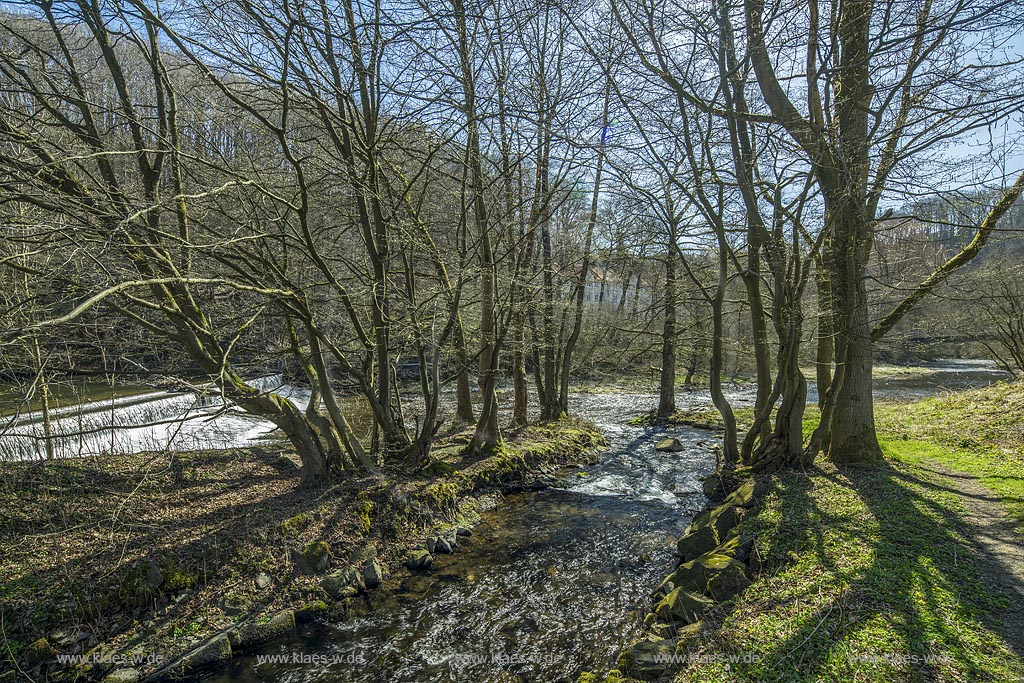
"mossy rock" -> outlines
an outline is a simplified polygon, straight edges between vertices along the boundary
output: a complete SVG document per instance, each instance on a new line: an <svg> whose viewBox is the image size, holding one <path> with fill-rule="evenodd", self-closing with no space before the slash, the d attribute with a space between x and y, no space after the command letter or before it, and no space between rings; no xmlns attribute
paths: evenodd
<svg viewBox="0 0 1024 683"><path fill-rule="evenodd" d="M725 498L723 502L725 504L746 508L754 506L761 493L758 489L757 482L753 479L747 479Z"/></svg>
<svg viewBox="0 0 1024 683"><path fill-rule="evenodd" d="M723 544L714 549L717 554L724 554L746 564L750 559L753 546L753 538L744 538L742 525L732 530Z"/></svg>
<svg viewBox="0 0 1024 683"><path fill-rule="evenodd" d="M618 665L622 672L632 677L648 680L655 680L661 678L673 666L672 662L675 657L675 639L642 640L630 646L619 656Z"/></svg>
<svg viewBox="0 0 1024 683"><path fill-rule="evenodd" d="M199 582L199 578L197 574L190 572L175 564L166 564L160 568L163 578L163 582L160 588L166 592L171 593L192 588L196 586Z"/></svg>
<svg viewBox="0 0 1024 683"><path fill-rule="evenodd" d="M28 645L21 653L21 658L27 668L31 668L55 658L56 653L46 638L41 638Z"/></svg>
<svg viewBox="0 0 1024 683"><path fill-rule="evenodd" d="M378 587L383 581L387 573L384 567L374 559L365 563L361 571L364 584L367 589L373 589Z"/></svg>
<svg viewBox="0 0 1024 683"><path fill-rule="evenodd" d="M327 614L329 607L326 602L319 600L315 600L304 605L295 611L295 622L301 624L308 623L322 618Z"/></svg>
<svg viewBox="0 0 1024 683"><path fill-rule="evenodd" d="M683 562L687 562L714 549L720 544L713 527L709 524L703 524L689 531L677 541L677 553Z"/></svg>
<svg viewBox="0 0 1024 683"><path fill-rule="evenodd" d="M364 580L362 574L354 569L348 568L334 573L324 578L321 582L321 586L326 593L336 600L353 597L361 592L364 587Z"/></svg>
<svg viewBox="0 0 1024 683"><path fill-rule="evenodd" d="M656 442L655 449L662 452L680 452L686 449L680 440L674 437L663 437Z"/></svg>
<svg viewBox="0 0 1024 683"><path fill-rule="evenodd" d="M713 501L721 500L725 496L725 491L723 479L720 474L714 473L705 478L702 488L706 497Z"/></svg>
<svg viewBox="0 0 1024 683"><path fill-rule="evenodd" d="M265 621L258 619L247 622L229 631L227 635L231 645L232 651L243 651L263 643L273 638L295 630L296 622L295 613L291 610L284 610L274 615Z"/></svg>
<svg viewBox="0 0 1024 683"><path fill-rule="evenodd" d="M686 533L677 543L677 552L681 557L683 562L687 562L713 550L726 541L728 535L743 519L738 507L726 504L703 512L694 517Z"/></svg>
<svg viewBox="0 0 1024 683"><path fill-rule="evenodd" d="M115 670L102 679L102 683L135 683L141 679L141 673L138 669L132 668L123 668Z"/></svg>
<svg viewBox="0 0 1024 683"><path fill-rule="evenodd" d="M711 552L703 555L689 562L682 564L660 584L653 594L657 597L664 597L677 588L696 593L709 595L719 601L727 599L750 584L747 566L730 555ZM714 578L722 576L718 581L713 582Z"/></svg>
<svg viewBox="0 0 1024 683"><path fill-rule="evenodd" d="M677 628L675 635L676 643L676 654L688 651L690 646L698 637L702 628L702 624L699 620L694 622Z"/></svg>
<svg viewBox="0 0 1024 683"><path fill-rule="evenodd" d="M179 679L188 677L203 669L229 660L232 656L231 644L226 634L220 634L210 639L195 649L187 653L162 672L158 672L157 678Z"/></svg>
<svg viewBox="0 0 1024 683"><path fill-rule="evenodd" d="M436 452L428 461L426 465L422 468L421 473L431 477L444 477L449 476L458 471L456 467L450 463L435 456L439 455Z"/></svg>
<svg viewBox="0 0 1024 683"><path fill-rule="evenodd" d="M307 512L302 512L284 521L278 526L278 530L284 535L289 537L293 537L299 532L309 526L313 520L311 515Z"/></svg>
<svg viewBox="0 0 1024 683"><path fill-rule="evenodd" d="M406 561L406 565L409 569L416 570L420 570L429 569L433 562L433 558L427 550L423 549L410 551Z"/></svg>
<svg viewBox="0 0 1024 683"><path fill-rule="evenodd" d="M709 598L694 592L687 591L682 588L675 588L662 599L654 608L654 614L657 620L666 624L681 622L685 624L692 624L700 620L705 611L714 605L714 601Z"/></svg>
<svg viewBox="0 0 1024 683"><path fill-rule="evenodd" d="M356 501L354 508L359 528L364 533L369 533L372 528L372 514L374 507L373 502L360 494L361 499Z"/></svg>
<svg viewBox="0 0 1024 683"><path fill-rule="evenodd" d="M298 558L298 563L304 572L317 573L325 571L330 565L331 555L331 547L327 542L322 540L310 543L303 549Z"/></svg>
<svg viewBox="0 0 1024 683"><path fill-rule="evenodd" d="M749 587L751 583L747 566L736 560L732 560L720 571L708 579L707 592L714 600L721 602L729 599Z"/></svg>

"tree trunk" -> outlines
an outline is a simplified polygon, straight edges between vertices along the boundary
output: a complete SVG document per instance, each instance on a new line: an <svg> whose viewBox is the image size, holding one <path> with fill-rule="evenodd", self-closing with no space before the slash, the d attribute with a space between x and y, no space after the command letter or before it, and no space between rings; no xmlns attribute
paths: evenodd
<svg viewBox="0 0 1024 683"><path fill-rule="evenodd" d="M738 436L735 416L729 402L722 389L724 325L723 315L728 279L728 268L727 246L723 227L718 227L718 280L712 302L712 344L709 377L709 387L713 403L722 416L724 427L722 446L723 450L722 458L725 466L732 466L739 462Z"/></svg>
<svg viewBox="0 0 1024 683"><path fill-rule="evenodd" d="M818 307L817 347L815 360L818 401L818 407L823 409L826 395L832 383L832 367L834 356L834 331L832 321L832 310L831 291L828 280L828 275L824 270L824 265L819 257L816 266L816 276Z"/></svg>
<svg viewBox="0 0 1024 683"><path fill-rule="evenodd" d="M676 284L676 260L675 227L670 232L670 240L666 265L665 298L659 391L659 403L657 411L657 418L669 418L676 410L675 398L676 360L675 356L677 315L676 308L677 289Z"/></svg>
<svg viewBox="0 0 1024 683"><path fill-rule="evenodd" d="M513 326L512 372L513 376L514 397L513 416L511 422L513 428L525 427L528 420L528 387L526 373L526 326L525 315L520 309L514 313ZM517 306L521 307L524 302L516 301Z"/></svg>
<svg viewBox="0 0 1024 683"><path fill-rule="evenodd" d="M455 359L459 369L456 378L456 420L463 423L473 423L474 418L468 366L469 362L466 346L465 332L460 319L456 325L453 336Z"/></svg>
<svg viewBox="0 0 1024 683"><path fill-rule="evenodd" d="M874 424L872 388L873 349L865 280L865 263L870 240L870 228L858 213L856 202L833 202L829 223L834 242L829 252L835 327L836 363L843 368L836 376L830 397L834 402L827 426L829 460L838 463L872 462L882 459Z"/></svg>

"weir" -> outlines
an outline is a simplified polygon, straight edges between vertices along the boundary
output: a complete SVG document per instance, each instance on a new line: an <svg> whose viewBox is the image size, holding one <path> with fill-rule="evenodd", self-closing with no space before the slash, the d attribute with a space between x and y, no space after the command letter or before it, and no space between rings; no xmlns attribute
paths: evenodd
<svg viewBox="0 0 1024 683"><path fill-rule="evenodd" d="M139 395L114 397L109 400L95 400L50 410L50 439L56 459L168 449L178 451L228 448L250 445L264 437L276 427L268 421L248 414L225 400L211 383L200 393L168 391L155 391ZM0 437L0 460L45 459L47 451L42 411L33 411L20 416L8 417ZM301 407L305 407L309 397L309 390L285 384L279 373L246 380L250 385L262 391L272 391L288 398Z"/></svg>

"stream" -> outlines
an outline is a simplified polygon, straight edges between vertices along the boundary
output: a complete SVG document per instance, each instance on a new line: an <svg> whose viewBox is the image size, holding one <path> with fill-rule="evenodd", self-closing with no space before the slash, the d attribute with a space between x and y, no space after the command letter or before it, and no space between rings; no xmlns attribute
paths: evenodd
<svg viewBox="0 0 1024 683"><path fill-rule="evenodd" d="M714 469L715 459L708 447L714 437L694 428L659 429L630 426L626 421L657 400L653 394L583 394L572 397L572 411L597 423L611 444L598 463L567 474L558 488L507 496L500 507L482 514L482 521L452 555L437 555L430 574L401 571L381 588L366 595L344 622L301 627L299 636L266 647L256 654L233 659L217 676L203 676L205 681L330 681L422 683L428 681L575 681L582 670L613 663L622 644L638 634L651 589L670 568L672 542L704 502L700 480ZM681 440L686 449L677 453L656 452L652 444L666 431ZM260 661L274 656L290 659L287 663Z"/></svg>

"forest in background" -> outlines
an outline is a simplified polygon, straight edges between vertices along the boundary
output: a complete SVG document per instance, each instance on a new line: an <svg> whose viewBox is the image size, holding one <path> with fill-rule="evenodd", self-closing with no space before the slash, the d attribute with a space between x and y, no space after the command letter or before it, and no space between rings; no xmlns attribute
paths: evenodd
<svg viewBox="0 0 1024 683"><path fill-rule="evenodd" d="M307 484L386 464L422 465L445 422L475 424L474 449L487 450L501 441L497 387L512 386L511 426L525 425L534 399L542 421L568 413L570 383L579 377L656 376L660 418L673 414L677 384L707 386L725 424L722 458L761 469L810 462L822 451L837 462L879 458L871 397L871 366L877 354L896 359L957 354L990 357L1018 372L1024 362L1018 231L1023 224L1018 142L990 135L1019 125L1024 83L1015 35L1023 9L1011 2L854 2L765 7L761 2L551 4L544 2L183 2L166 6L134 1L5 3L0 22L0 190L4 336L0 357L15 409L48 406L53 386L83 378L204 390L209 379L230 402L274 422L299 452ZM314 391L307 410L248 381L277 370ZM741 431L722 386L738 379L756 382L755 420ZM366 399L375 425L368 440L354 433L339 397L352 392ZM806 369L818 385L822 418L808 444L801 431L807 388Z"/></svg>

